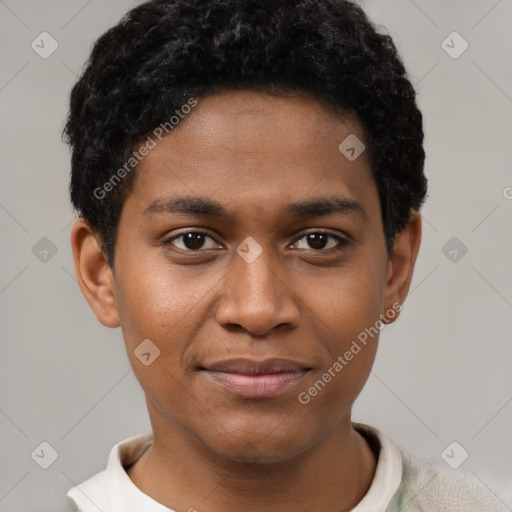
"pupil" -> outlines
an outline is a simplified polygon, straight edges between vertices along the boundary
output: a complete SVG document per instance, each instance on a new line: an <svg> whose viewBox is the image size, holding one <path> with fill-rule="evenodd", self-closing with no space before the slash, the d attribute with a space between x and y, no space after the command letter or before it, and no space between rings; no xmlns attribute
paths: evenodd
<svg viewBox="0 0 512 512"><path fill-rule="evenodd" d="M184 242L185 246L189 249L200 249L204 241L203 239L204 235L200 233L188 233L184 235Z"/></svg>
<svg viewBox="0 0 512 512"><path fill-rule="evenodd" d="M328 235L323 233L314 233L307 235L308 237L308 242L311 247L315 249L320 249L324 248L326 244L328 239Z"/></svg>

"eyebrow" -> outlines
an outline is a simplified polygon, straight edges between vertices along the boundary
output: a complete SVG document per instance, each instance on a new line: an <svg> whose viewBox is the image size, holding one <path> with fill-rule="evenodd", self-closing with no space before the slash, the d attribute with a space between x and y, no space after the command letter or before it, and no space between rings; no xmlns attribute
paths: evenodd
<svg viewBox="0 0 512 512"><path fill-rule="evenodd" d="M158 198L151 202L143 212L143 217L150 217L156 214L164 213L177 214L184 214L222 218L228 217L228 212L219 202L210 199L194 197L171 197L167 198ZM335 214L341 214L346 215L353 212L359 215L365 220L369 220L368 214L361 203L352 199L341 197L321 197L313 200L291 203L285 206L285 215L299 218L308 217L320 217Z"/></svg>

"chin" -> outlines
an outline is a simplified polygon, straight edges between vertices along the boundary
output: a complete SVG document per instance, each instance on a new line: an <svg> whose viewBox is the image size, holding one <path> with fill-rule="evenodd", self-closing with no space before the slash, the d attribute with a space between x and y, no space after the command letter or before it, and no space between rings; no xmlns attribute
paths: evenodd
<svg viewBox="0 0 512 512"><path fill-rule="evenodd" d="M225 432L221 435L220 431L216 437L208 441L204 440L212 452L219 456L229 460L248 464L259 463L275 463L287 461L299 455L308 449L312 443L304 434L302 439L298 439L297 434L290 432L288 436L285 432L273 433L271 427L257 432L253 430L250 432L239 431L238 436Z"/></svg>

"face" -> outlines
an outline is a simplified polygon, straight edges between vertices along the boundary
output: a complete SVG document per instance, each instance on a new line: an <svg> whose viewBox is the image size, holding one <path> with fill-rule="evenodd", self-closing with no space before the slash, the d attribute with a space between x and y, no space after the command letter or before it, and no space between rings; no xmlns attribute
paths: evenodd
<svg viewBox="0 0 512 512"><path fill-rule="evenodd" d="M145 393L156 439L157 431L170 430L225 458L243 461L282 461L304 452L349 418L351 406L368 378L377 348L376 324L403 295L396 273L386 253L379 199L366 151L353 161L337 148L351 134L364 143L364 135L356 118L338 116L316 101L302 98L279 98L248 91L222 93L199 100L197 107L139 163L134 186L123 207L117 239L111 301L103 300L103 309L110 312L109 318L97 313L103 324L121 327L132 367ZM373 335L361 342L362 333L373 326ZM406 268L400 282L408 284L411 272Z"/></svg>

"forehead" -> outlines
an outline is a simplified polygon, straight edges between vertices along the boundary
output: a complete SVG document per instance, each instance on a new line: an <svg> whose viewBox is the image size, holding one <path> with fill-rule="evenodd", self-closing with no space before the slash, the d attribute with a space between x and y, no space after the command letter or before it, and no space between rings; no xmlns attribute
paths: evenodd
<svg viewBox="0 0 512 512"><path fill-rule="evenodd" d="M355 115L340 115L319 102L302 96L278 97L250 91L230 91L199 99L198 104L173 130L160 141L138 165L132 194L126 199L128 203L142 213L151 201L165 196L207 196L234 208L238 206L248 208L251 202L259 201L260 209L279 203L293 202L311 195L315 196L335 193L366 203L376 200L376 190L366 149L356 160L349 160L338 146L349 137L355 137L364 145L364 133Z"/></svg>

